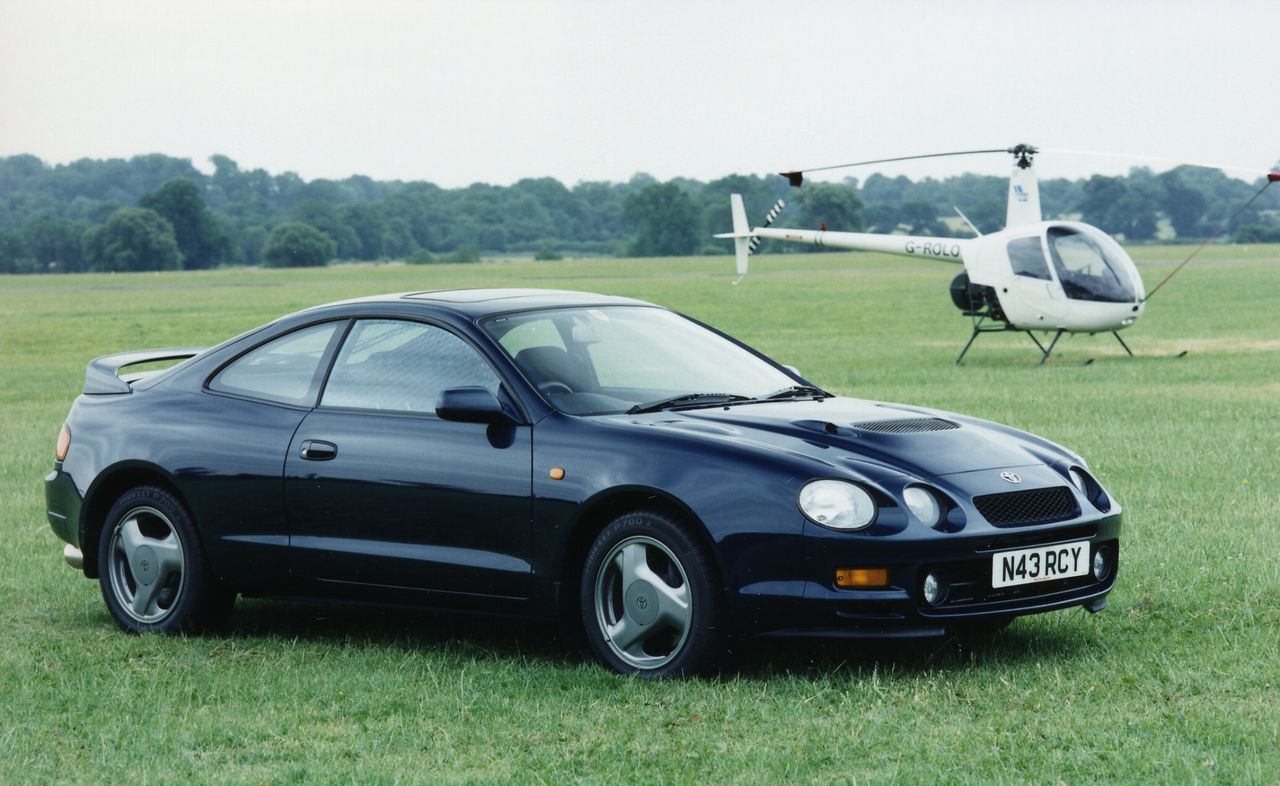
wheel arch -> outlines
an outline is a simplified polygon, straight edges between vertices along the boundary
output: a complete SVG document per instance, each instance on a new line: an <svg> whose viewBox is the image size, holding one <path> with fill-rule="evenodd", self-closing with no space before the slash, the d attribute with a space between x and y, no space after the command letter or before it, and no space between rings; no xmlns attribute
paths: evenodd
<svg viewBox="0 0 1280 786"><path fill-rule="evenodd" d="M576 626L581 624L578 608L578 583L588 549L602 530L619 516L632 511L652 510L669 516L705 548L717 573L715 583L723 588L723 571L714 542L704 522L686 503L668 492L648 486L625 486L612 488L598 493L583 503L566 539L564 557L560 568L558 610L562 622Z"/></svg>
<svg viewBox="0 0 1280 786"><path fill-rule="evenodd" d="M113 466L100 473L85 495L80 518L80 545L84 561L83 570L87 578L98 578L99 572L98 558L99 542L106 516L117 499L129 489L144 485L153 485L173 494L185 507L186 499L172 475L157 465L136 461L127 461Z"/></svg>

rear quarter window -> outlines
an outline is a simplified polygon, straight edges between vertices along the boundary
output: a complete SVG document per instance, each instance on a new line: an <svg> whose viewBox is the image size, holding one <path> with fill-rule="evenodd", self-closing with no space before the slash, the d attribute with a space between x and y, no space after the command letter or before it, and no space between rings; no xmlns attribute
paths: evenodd
<svg viewBox="0 0 1280 786"><path fill-rule="evenodd" d="M270 341L239 357L215 375L209 382L209 388L215 391L293 405L309 406L314 404L323 371L321 363L336 334L339 326L345 323L331 322L298 330Z"/></svg>

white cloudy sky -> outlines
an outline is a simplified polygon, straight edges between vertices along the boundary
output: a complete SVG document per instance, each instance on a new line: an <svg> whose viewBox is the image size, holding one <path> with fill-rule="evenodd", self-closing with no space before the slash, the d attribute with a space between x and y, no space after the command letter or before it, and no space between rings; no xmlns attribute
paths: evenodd
<svg viewBox="0 0 1280 786"><path fill-rule="evenodd" d="M204 162L214 152L275 173L293 169L307 179L364 174L380 179L426 179L448 186L550 175L566 182L626 179L636 172L707 179L735 172L761 172L875 157L1030 142L1051 148L1120 151L1265 168L1280 159L1280 3L1275 0L960 2L608 0L455 0L448 2L249 0L129 2L106 0L0 0L0 155L31 153L53 163L160 152ZM1124 171L1132 162L1054 154L1038 161L1043 176ZM996 161L934 162L887 171L942 176L964 168L1001 174L1008 164Z"/></svg>

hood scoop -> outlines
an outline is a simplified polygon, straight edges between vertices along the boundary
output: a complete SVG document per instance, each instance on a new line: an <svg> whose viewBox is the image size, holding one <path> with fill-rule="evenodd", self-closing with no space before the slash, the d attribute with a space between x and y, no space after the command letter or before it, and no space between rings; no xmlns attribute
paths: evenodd
<svg viewBox="0 0 1280 786"><path fill-rule="evenodd" d="M892 419L868 421L850 424L852 428L864 431L893 434L904 434L951 430L960 428L960 424L946 419L933 417L917 417L913 418Z"/></svg>

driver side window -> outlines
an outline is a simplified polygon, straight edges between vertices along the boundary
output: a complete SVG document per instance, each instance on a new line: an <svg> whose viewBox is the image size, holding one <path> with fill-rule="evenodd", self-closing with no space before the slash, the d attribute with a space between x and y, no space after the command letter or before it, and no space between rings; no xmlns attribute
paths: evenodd
<svg viewBox="0 0 1280 786"><path fill-rule="evenodd" d="M321 406L400 412L434 413L439 394L446 389L468 386L484 387L497 394L501 382L485 359L467 342L450 332L436 326L403 320L371 320L358 320L347 337L338 355L321 399Z"/></svg>

